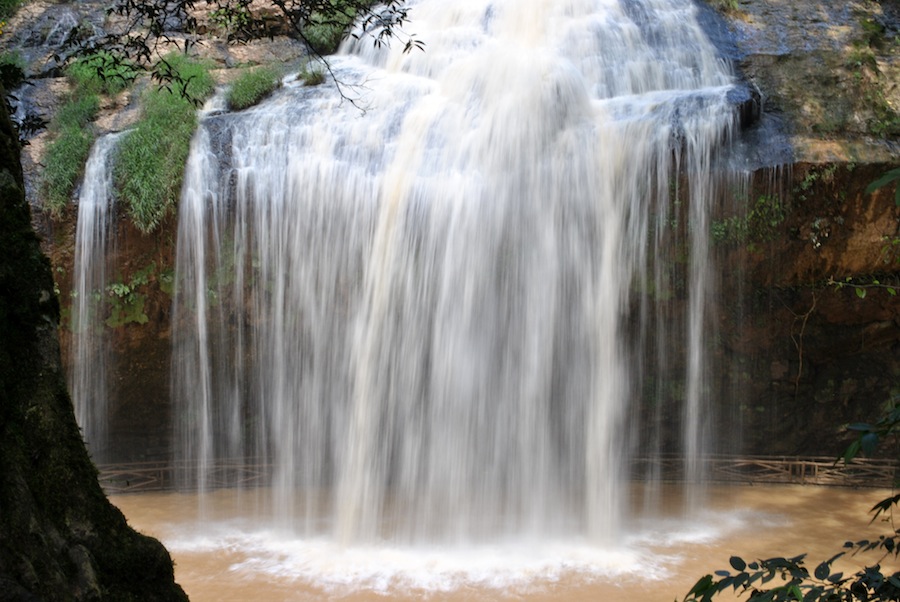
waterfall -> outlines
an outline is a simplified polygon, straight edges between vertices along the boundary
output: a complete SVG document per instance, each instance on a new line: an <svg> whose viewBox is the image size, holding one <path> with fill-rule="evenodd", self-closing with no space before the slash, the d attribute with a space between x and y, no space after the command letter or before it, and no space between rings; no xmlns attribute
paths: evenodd
<svg viewBox="0 0 900 602"><path fill-rule="evenodd" d="M352 41L329 63L340 84L309 88L291 80L274 97L247 112L206 114L193 143L180 207L174 315L174 396L178 409L179 457L194 469L184 477L202 490L213 486L217 462L237 456L271 464L274 513L302 535L329 535L340 541L469 542L525 533L582 535L600 543L614 539L625 515L630 457L666 447L659 434L648 436L635 422L652 414L656 432L674 422L688 480L699 480L707 438L709 322L716 277L706 235L718 188L715 155L730 140L735 116L726 98L734 77L698 26L691 0L459 0L422 0L412 4L414 33L427 44L425 52L401 52ZM684 384L677 410L656 411L668 378Z"/></svg>
<svg viewBox="0 0 900 602"><path fill-rule="evenodd" d="M106 296L108 259L116 243L110 228L114 212L114 199L112 189L111 157L120 133L102 136L93 147L85 168L84 183L79 195L75 245L72 314L72 336L70 386L77 420L89 449L95 461L104 461L108 443L107 422L108 407L107 370L110 360L106 328L104 322L107 313Z"/></svg>

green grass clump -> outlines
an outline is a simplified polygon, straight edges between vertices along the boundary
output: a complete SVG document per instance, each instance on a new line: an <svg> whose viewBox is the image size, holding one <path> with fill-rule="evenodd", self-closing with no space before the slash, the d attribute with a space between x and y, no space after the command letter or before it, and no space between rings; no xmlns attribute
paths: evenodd
<svg viewBox="0 0 900 602"><path fill-rule="evenodd" d="M278 87L280 82L280 73L273 67L261 67L255 69L245 70L234 82L227 96L228 106L233 110L241 110L257 104Z"/></svg>
<svg viewBox="0 0 900 602"><path fill-rule="evenodd" d="M47 150L44 160L45 169L42 175L42 187L47 208L53 217L60 217L70 199L76 184L81 175L95 137L90 125L98 114L101 94L114 95L129 85L136 75L135 71L108 53L99 53L76 60L66 70L66 76L72 88L70 95L51 120L49 128L54 137Z"/></svg>
<svg viewBox="0 0 900 602"><path fill-rule="evenodd" d="M51 121L50 130L56 134L54 141L48 146L44 160L45 168L42 177L42 189L44 190L47 208L53 216L57 217L61 215L70 198L77 181L80 176L94 140L94 135L90 128L90 124L96 116L99 109L99 96L92 94L76 96L62 106Z"/></svg>
<svg viewBox="0 0 900 602"><path fill-rule="evenodd" d="M120 142L114 170L114 176L120 196L134 224L145 234L155 230L177 203L192 136L197 124L195 103L207 97L213 92L214 82L205 65L180 56L167 58L162 70L176 77L169 88L154 87L147 92L144 98L143 115L133 131Z"/></svg>
<svg viewBox="0 0 900 602"><path fill-rule="evenodd" d="M347 30L356 18L356 10L352 4L341 0L330 0L333 10L324 15L319 12L313 12L310 17L309 23L303 30L303 36L315 52L321 55L331 54L336 51Z"/></svg>
<svg viewBox="0 0 900 602"><path fill-rule="evenodd" d="M12 16L17 10L22 3L22 0L0 0L0 19L4 19ZM2 32L2 28L0 28L0 32Z"/></svg>
<svg viewBox="0 0 900 602"><path fill-rule="evenodd" d="M115 95L130 86L139 73L126 62L113 56L107 52L101 52L90 56L81 58L68 67L66 74L76 87L88 93L98 94Z"/></svg>
<svg viewBox="0 0 900 602"><path fill-rule="evenodd" d="M324 71L321 67L311 66L311 64L307 64L300 72L298 76L304 83L307 86L315 86L324 83L325 79L325 75Z"/></svg>

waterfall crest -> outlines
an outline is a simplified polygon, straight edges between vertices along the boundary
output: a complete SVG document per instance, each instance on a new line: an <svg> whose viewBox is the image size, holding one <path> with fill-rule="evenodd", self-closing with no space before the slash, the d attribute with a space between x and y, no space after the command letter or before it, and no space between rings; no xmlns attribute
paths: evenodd
<svg viewBox="0 0 900 602"><path fill-rule="evenodd" d="M255 457L273 465L274 508L281 521L306 534L330 534L342 541L482 541L514 533L586 535L599 542L614 538L624 515L624 483L635 447L651 446L633 431L649 376L670 374L669 347L686 349L681 443L689 479L698 479L704 445L705 353L710 296L715 286L706 232L715 190L714 151L730 139L735 115L725 98L734 78L698 27L690 0L421 1L413 5L415 33L428 50L406 54L352 42L331 63L345 93L361 93L355 107L333 85L308 88L294 82L251 111L206 116L193 143L180 207L174 319L174 398L178 404L179 456L198 469L185 476L202 489L209 486L218 458ZM680 238L690 257L681 269L688 302L661 315L653 298L674 279L663 255L667 243ZM685 189L688 207L680 209L674 192Z"/></svg>

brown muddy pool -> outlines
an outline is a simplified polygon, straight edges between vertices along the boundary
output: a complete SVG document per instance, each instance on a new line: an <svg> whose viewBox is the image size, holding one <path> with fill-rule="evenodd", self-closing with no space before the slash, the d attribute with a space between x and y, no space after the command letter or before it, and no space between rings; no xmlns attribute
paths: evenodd
<svg viewBox="0 0 900 602"><path fill-rule="evenodd" d="M478 545L398 545L387 542L375 545L340 545L329 537L299 537L290 529L274 526L258 508L266 507L266 491L244 492L222 490L203 496L173 492L118 496L111 498L136 529L159 538L174 556L176 578L194 602L254 601L279 602L315 600L621 600L641 602L669 602L684 595L702 574L727 568L730 555L757 558L808 553L813 565L837 552L846 540L868 537L891 530L883 523L870 524L869 508L890 493L884 490L789 486L738 486L710 488L704 508L685 518L677 494L664 491L659 512L629 520L614 546L599 546L578 538L531 538L526 536ZM877 562L877 556L859 556L843 565L844 570Z"/></svg>

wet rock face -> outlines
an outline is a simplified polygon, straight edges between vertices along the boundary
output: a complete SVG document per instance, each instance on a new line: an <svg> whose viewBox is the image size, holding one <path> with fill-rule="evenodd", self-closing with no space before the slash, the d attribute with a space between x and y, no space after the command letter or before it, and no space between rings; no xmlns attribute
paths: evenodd
<svg viewBox="0 0 900 602"><path fill-rule="evenodd" d="M744 425L744 449L751 453L836 454L846 446L846 435L839 425L878 417L900 381L900 207L895 206L892 189L868 194L864 188L889 168L890 164L849 165L799 163L783 175L785 189L779 197L754 197L780 200L784 207L783 219L774 224L767 239L733 245L725 262L723 290L744 291L733 299L734 306L719 308L720 324L725 349L737 369L726 377L739 384L739 414Z"/></svg>
<svg viewBox="0 0 900 602"><path fill-rule="evenodd" d="M900 152L896 142L900 129L900 89L897 84L900 65L900 9L894 1L875 2L866 0L834 3L814 0L800 0L796 2L740 2L739 8L724 14L733 45L734 59L741 72L760 92L764 100L764 111L781 114L793 138L794 153L797 161L889 161Z"/></svg>

